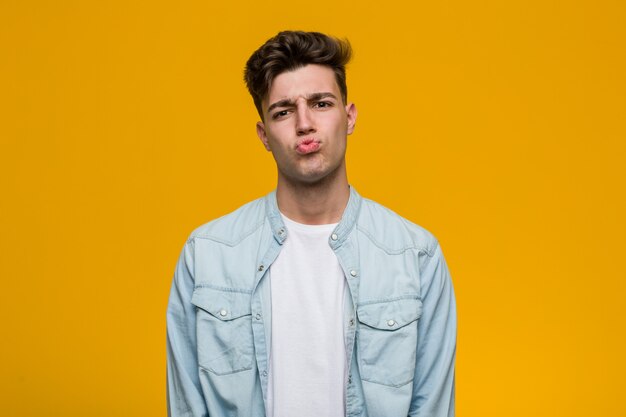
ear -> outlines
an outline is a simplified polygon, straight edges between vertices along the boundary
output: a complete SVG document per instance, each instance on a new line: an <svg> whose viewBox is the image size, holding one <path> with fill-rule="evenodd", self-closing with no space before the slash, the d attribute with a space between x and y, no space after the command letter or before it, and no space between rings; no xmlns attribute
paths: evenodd
<svg viewBox="0 0 626 417"><path fill-rule="evenodd" d="M256 131L259 138L267 151L271 151L266 133L264 123L259 121L256 125Z"/></svg>
<svg viewBox="0 0 626 417"><path fill-rule="evenodd" d="M357 111L356 107L354 103L349 103L346 107L347 118L348 126L347 133L348 135L352 134L355 128L357 116Z"/></svg>

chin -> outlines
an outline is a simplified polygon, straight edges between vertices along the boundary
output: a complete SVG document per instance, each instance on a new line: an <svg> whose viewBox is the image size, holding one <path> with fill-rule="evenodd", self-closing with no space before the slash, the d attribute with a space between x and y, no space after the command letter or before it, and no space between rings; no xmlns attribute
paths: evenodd
<svg viewBox="0 0 626 417"><path fill-rule="evenodd" d="M302 174L298 176L299 182L304 183L310 185L315 185L331 180L336 177L337 169L322 169L318 170L311 170Z"/></svg>
<svg viewBox="0 0 626 417"><path fill-rule="evenodd" d="M289 173L283 172L282 177L289 182L293 184L310 185L315 185L324 181L329 177L329 173L326 171L321 172L319 171L308 171L304 172L300 171L298 172L293 172Z"/></svg>
<svg viewBox="0 0 626 417"><path fill-rule="evenodd" d="M341 164L340 162L337 166L331 167L319 160L320 163L312 164L309 166L293 166L291 172L283 172L283 176L291 182L295 184L312 185L317 185L335 178L340 170Z"/></svg>

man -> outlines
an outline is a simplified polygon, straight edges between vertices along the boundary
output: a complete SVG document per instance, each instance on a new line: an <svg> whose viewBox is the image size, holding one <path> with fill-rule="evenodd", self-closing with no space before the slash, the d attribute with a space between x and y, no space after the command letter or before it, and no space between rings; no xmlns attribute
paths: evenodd
<svg viewBox="0 0 626 417"><path fill-rule="evenodd" d="M352 53L348 43L314 32L281 32L261 46L248 60L244 77L261 119L255 128L264 147L274 155L279 178L275 191L195 230L187 241L176 268L167 313L168 409L171 416L205 416L336 417L453 416L456 313L451 280L439 245L433 235L374 202L362 198L348 183L345 158L347 138L354 130L357 114L355 105L347 101L345 67Z"/></svg>

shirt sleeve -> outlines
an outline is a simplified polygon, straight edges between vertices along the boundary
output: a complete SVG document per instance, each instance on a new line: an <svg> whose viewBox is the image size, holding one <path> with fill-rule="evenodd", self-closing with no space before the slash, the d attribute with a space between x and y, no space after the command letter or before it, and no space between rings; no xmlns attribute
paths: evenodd
<svg viewBox="0 0 626 417"><path fill-rule="evenodd" d="M456 341L456 304L450 275L440 247L438 244L432 256L427 256L421 272L421 279L422 315L418 323L418 342L413 395L409 415L413 417L453 417L455 413L455 363Z"/></svg>
<svg viewBox="0 0 626 417"><path fill-rule="evenodd" d="M193 241L188 241L183 250L176 266L168 304L166 317L167 333L167 408L169 417L208 417L208 413L200 385L197 358L195 320L195 306L190 302L194 290L193 252Z"/></svg>

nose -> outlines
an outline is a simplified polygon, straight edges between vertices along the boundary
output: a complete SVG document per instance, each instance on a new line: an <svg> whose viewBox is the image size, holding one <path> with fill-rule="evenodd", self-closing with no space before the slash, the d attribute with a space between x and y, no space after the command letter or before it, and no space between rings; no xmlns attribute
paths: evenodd
<svg viewBox="0 0 626 417"><path fill-rule="evenodd" d="M296 123L297 136L303 136L315 132L314 121L311 114L310 115L310 110L307 105L301 105L297 107L296 116L297 114Z"/></svg>

